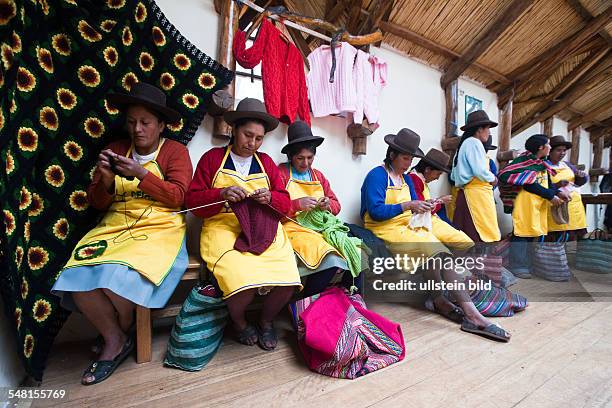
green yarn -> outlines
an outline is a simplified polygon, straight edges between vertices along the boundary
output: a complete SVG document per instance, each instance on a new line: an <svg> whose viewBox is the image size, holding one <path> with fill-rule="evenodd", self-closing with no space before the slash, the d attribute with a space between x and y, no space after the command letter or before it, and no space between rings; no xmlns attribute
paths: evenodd
<svg viewBox="0 0 612 408"><path fill-rule="evenodd" d="M319 207L309 211L303 211L298 214L296 219L301 226L315 231L321 233L325 241L335 248L346 260L353 277L357 277L362 270L361 263L361 254L360 249L365 247L359 238L348 236L349 228L343 224L343 222L328 211L322 210Z"/></svg>

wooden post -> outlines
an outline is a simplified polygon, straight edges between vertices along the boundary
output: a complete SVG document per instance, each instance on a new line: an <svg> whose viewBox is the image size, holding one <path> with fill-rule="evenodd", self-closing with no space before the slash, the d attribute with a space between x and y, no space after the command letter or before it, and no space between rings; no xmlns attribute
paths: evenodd
<svg viewBox="0 0 612 408"><path fill-rule="evenodd" d="M238 8L236 3L232 0L222 0L222 30L219 41L218 59L222 65L235 72L236 64L232 51L233 36L238 27ZM214 121L213 136L218 138L229 139L231 135L231 127L224 121L222 116L215 116ZM235 96L235 81L233 81L227 86L226 90L233 99Z"/></svg>
<svg viewBox="0 0 612 408"><path fill-rule="evenodd" d="M501 112L498 147L497 159L499 163L500 169L507 165L508 161L514 157L514 153L507 153L510 149L510 143L512 127L513 98L511 98L504 106Z"/></svg>
<svg viewBox="0 0 612 408"><path fill-rule="evenodd" d="M452 157L454 157L455 151L458 143L452 143L451 140L457 136L458 130L458 81L454 80L444 87L445 97L445 134L441 145L444 151Z"/></svg>
<svg viewBox="0 0 612 408"><path fill-rule="evenodd" d="M579 127L572 129L571 138L572 146L570 154L570 162L575 165L578 164L580 148L581 127L577 126Z"/></svg>
<svg viewBox="0 0 612 408"><path fill-rule="evenodd" d="M141 363L150 362L152 357L152 335L151 328L152 324L151 319L151 310L142 306L136 305L136 337L137 347L136 357L137 363Z"/></svg>
<svg viewBox="0 0 612 408"><path fill-rule="evenodd" d="M601 174L603 169L601 168L602 164L604 144L604 135L597 135L595 139L591 138L591 142L593 143L593 160L590 173L591 178L590 182L596 182Z"/></svg>
<svg viewBox="0 0 612 408"><path fill-rule="evenodd" d="M545 134L548 138L552 137L553 120L553 116L551 116L544 121L543 126L543 134Z"/></svg>

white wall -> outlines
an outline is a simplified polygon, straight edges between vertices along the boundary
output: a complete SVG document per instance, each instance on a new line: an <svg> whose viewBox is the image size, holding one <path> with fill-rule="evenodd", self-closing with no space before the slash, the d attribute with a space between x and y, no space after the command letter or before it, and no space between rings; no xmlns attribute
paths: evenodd
<svg viewBox="0 0 612 408"><path fill-rule="evenodd" d="M25 373L15 351L16 349L15 341L12 329L4 313L4 306L1 298L0 300L0 348L3 352L0 356L0 387L13 387L18 385L23 380Z"/></svg>

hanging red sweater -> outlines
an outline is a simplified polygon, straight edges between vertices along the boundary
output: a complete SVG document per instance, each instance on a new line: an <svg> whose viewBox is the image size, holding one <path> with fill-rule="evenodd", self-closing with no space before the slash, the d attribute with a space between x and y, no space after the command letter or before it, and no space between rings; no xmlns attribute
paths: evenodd
<svg viewBox="0 0 612 408"><path fill-rule="evenodd" d="M293 44L285 40L281 32L271 23L267 19L263 19L256 39L250 48L246 50L246 34L242 31L236 31L233 43L233 51L236 61L244 68L251 69L261 62L264 101L268 113L274 116L283 122L289 124L296 120L296 114L304 121L311 124L303 60L301 54Z"/></svg>

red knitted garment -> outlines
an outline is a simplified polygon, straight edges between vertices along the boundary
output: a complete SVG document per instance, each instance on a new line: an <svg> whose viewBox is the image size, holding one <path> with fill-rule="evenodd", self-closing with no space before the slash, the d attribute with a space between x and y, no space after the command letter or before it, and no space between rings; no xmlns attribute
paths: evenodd
<svg viewBox="0 0 612 408"><path fill-rule="evenodd" d="M236 60L243 68L251 69L262 61L262 76L264 100L268 113L274 116L285 123L289 124L296 120L296 115L306 123L311 124L303 60L301 54L293 44L285 40L280 31L266 19L264 19L252 47L246 50L246 34L242 31L236 31L233 43L233 52Z"/></svg>
<svg viewBox="0 0 612 408"><path fill-rule="evenodd" d="M243 252L248 252L259 255L265 251L273 242L277 233L279 220L283 216L266 205L260 204L250 198L234 203L229 204L238 220L242 230L235 242L234 249Z"/></svg>

